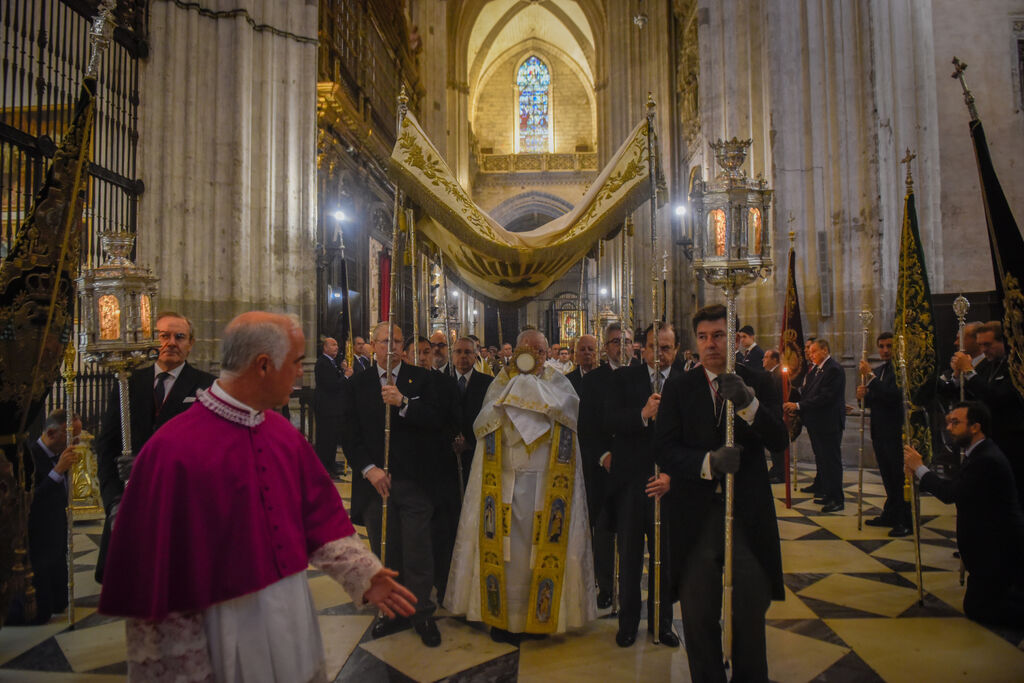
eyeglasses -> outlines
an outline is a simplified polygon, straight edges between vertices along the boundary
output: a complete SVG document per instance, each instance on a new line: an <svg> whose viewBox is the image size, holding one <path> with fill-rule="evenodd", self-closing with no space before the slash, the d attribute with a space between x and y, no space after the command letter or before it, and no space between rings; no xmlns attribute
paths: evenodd
<svg viewBox="0 0 1024 683"><path fill-rule="evenodd" d="M173 340L179 343L187 341L189 337L189 335L185 333L172 333L168 331L157 330L157 339L162 342Z"/></svg>
<svg viewBox="0 0 1024 683"><path fill-rule="evenodd" d="M440 343L430 343L431 347L436 348L445 348L448 346L447 343L443 342L438 342Z"/></svg>

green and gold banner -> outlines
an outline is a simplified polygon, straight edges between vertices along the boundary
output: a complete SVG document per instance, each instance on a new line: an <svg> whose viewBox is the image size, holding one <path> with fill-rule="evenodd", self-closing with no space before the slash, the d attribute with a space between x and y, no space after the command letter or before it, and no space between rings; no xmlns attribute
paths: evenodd
<svg viewBox="0 0 1024 683"><path fill-rule="evenodd" d="M572 211L532 231L508 232L474 203L413 116L409 113L403 120L390 161L392 176L399 187L419 205L425 215L417 221L418 233L445 253L445 260L466 285L485 297L496 301L513 302L539 294L563 275L591 249L597 241L617 229L624 219L649 196L648 143L648 124L646 119L637 125Z"/></svg>
<svg viewBox="0 0 1024 683"><path fill-rule="evenodd" d="M934 396L937 371L937 355L935 345L935 327L929 282L918 228L914 194L908 177L908 187L906 196L899 255L899 267L894 332L904 340L908 387L904 387L901 374L897 373L898 383L910 400L909 421L903 427L911 444L928 462L932 453L932 441L926 407ZM897 355L901 349L897 344Z"/></svg>

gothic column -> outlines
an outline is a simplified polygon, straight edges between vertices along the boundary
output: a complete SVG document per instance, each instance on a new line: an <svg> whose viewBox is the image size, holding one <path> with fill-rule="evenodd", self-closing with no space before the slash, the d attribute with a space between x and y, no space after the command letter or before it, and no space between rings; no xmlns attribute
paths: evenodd
<svg viewBox="0 0 1024 683"><path fill-rule="evenodd" d="M226 322L242 311L259 308L296 313L302 320L311 348L315 326L314 253L316 214L316 69L317 3L276 0L203 0L202 7L155 1L150 8L151 53L140 72L140 175L147 187L140 203L139 261L151 265L160 277L160 307L178 310L193 319L199 339L193 357L201 361L216 360L216 342Z"/></svg>

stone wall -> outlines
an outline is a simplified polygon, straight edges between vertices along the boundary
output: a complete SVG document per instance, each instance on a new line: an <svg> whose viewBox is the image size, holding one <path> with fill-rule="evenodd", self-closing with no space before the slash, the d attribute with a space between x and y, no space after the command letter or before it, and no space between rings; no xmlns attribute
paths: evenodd
<svg viewBox="0 0 1024 683"><path fill-rule="evenodd" d="M492 148L494 153L505 154L514 153L514 139L518 123L515 80L517 69L527 57L534 53L543 60L551 71L551 123L554 133L554 153L566 153L575 151L577 146L588 146L592 151L596 146L596 125L592 94L588 94L588 89L575 70L563 59L555 53L537 48L509 56L493 68L474 98L475 102L472 119L473 132L479 148Z"/></svg>

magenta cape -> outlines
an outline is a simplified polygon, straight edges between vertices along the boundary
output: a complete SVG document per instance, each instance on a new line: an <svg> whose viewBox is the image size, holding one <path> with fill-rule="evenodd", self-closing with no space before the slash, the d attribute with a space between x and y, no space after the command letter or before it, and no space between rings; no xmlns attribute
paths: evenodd
<svg viewBox="0 0 1024 683"><path fill-rule="evenodd" d="M263 423L251 428L220 417L198 402L159 429L140 452L118 512L107 558L99 611L105 614L152 620L164 619L171 612L200 611L221 602L257 591L283 578L306 569L309 555L326 543L355 533L338 493L307 440L281 415L267 410Z"/></svg>

